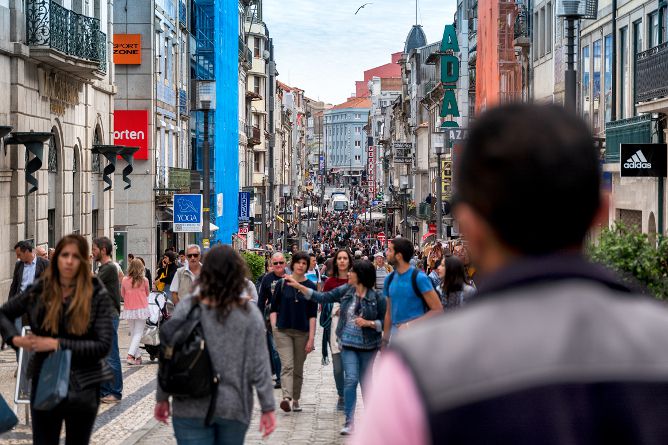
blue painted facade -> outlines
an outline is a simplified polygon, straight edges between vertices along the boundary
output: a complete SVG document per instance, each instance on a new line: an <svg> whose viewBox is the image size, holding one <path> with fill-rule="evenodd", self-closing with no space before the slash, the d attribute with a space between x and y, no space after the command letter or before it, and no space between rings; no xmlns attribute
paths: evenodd
<svg viewBox="0 0 668 445"><path fill-rule="evenodd" d="M211 234L211 244L219 243L231 244L232 234L238 232L238 203L239 181L238 136L238 53L239 17L238 0L192 0L192 33L196 39L195 51L191 60L191 75L194 80L216 80L216 104L209 114L210 167L211 171L211 200L209 204L211 220L219 229ZM191 114L192 124L193 169L202 171L203 119L203 112L197 111ZM218 198L222 193L222 216L218 216Z"/></svg>

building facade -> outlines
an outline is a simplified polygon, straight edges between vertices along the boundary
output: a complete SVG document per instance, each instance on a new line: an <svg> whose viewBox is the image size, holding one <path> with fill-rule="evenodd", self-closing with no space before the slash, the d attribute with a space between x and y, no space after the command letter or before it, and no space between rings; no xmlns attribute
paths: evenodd
<svg viewBox="0 0 668 445"><path fill-rule="evenodd" d="M53 247L62 236L76 232L90 239L100 235L112 236L114 224L114 196L122 183L115 183L107 190L103 170L109 163L91 152L94 145L113 144L114 69L111 63L111 37L113 33L112 3L104 0L51 2L44 0L29 0L24 2L0 1L0 126L12 127L14 138L6 138L0 144L0 288L0 301L6 299L16 258L13 247L19 240L31 240L35 246ZM24 144L39 139L34 135L18 135L30 131L43 133L43 152L27 150ZM118 168L124 168L124 161L118 161Z"/></svg>

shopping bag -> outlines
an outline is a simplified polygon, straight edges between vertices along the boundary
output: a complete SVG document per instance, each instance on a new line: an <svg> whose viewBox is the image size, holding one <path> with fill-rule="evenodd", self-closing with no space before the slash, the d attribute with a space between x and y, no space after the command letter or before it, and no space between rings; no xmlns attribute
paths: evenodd
<svg viewBox="0 0 668 445"><path fill-rule="evenodd" d="M70 377L71 359L72 354L71 350L57 350L49 355L43 364L40 372L33 407L38 410L50 410L54 408L67 397Z"/></svg>
<svg viewBox="0 0 668 445"><path fill-rule="evenodd" d="M145 327L144 333L141 339L141 343L145 345L156 346L160 344L159 335L159 330L158 326L147 325Z"/></svg>
<svg viewBox="0 0 668 445"><path fill-rule="evenodd" d="M8 405L2 396L0 394L0 433L6 432L10 430L18 423L18 419L14 412Z"/></svg>

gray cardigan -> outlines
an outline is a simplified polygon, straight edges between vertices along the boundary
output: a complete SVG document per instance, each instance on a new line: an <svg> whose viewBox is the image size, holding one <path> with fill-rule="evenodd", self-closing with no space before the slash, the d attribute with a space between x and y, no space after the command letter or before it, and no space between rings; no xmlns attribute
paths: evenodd
<svg viewBox="0 0 668 445"><path fill-rule="evenodd" d="M253 387L256 388L262 412L275 411L275 404L268 351L266 344L265 327L263 318L257 307L252 304L234 308L221 323L214 308L202 311L202 323L206 340L214 369L221 375L214 417L239 421L246 424L250 423L253 406ZM210 398L191 398L173 397L172 417L205 418ZM188 296L177 305L173 317L185 317L192 304L192 297ZM169 395L161 390L158 384L157 393L157 401L168 400Z"/></svg>

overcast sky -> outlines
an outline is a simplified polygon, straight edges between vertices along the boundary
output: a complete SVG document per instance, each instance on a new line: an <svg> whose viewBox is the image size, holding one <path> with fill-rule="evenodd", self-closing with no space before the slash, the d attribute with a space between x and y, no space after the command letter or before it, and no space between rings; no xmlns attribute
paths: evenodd
<svg viewBox="0 0 668 445"><path fill-rule="evenodd" d="M411 27L415 22L415 0L263 0L263 17L275 46L275 55L280 81L305 90L307 96L334 104L342 103L353 94L356 80L363 80L363 71L390 62L390 53L403 51L405 40ZM456 0L419 0L418 23L422 25L429 43L441 40L444 24L452 24L456 8ZM355 16L356 9L367 1L372 1Z"/></svg>

